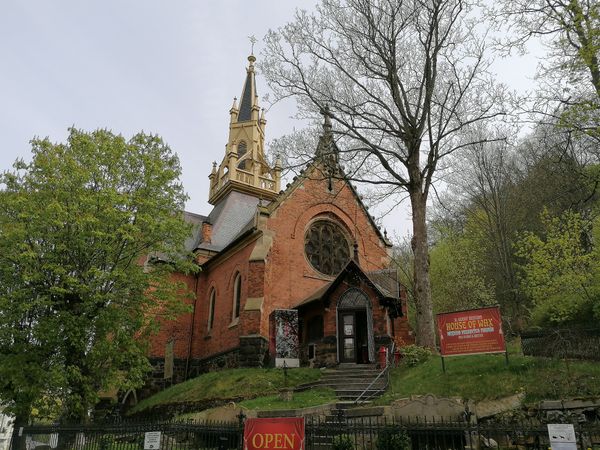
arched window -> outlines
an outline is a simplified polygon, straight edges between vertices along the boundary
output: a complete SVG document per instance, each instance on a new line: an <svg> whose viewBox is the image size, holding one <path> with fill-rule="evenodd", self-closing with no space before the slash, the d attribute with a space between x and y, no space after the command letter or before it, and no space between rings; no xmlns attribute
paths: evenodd
<svg viewBox="0 0 600 450"><path fill-rule="evenodd" d="M246 159L241 159L246 155L247 151L247 146L245 142L241 142L238 146L238 159L239 163L238 164L238 168L242 170L246 170Z"/></svg>
<svg viewBox="0 0 600 450"><path fill-rule="evenodd" d="M239 273L235 276L234 284L233 301L233 305L232 320L238 319L240 314L241 294L241 274Z"/></svg>
<svg viewBox="0 0 600 450"><path fill-rule="evenodd" d="M212 288L210 292L209 299L209 309L208 318L207 331L210 332L213 326L214 322L215 305L216 297L216 292L214 288Z"/></svg>

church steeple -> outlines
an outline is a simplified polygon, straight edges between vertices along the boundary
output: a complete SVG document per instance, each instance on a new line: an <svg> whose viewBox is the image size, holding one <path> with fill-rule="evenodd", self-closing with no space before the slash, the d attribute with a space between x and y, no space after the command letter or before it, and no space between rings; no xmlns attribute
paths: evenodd
<svg viewBox="0 0 600 450"><path fill-rule="evenodd" d="M332 174L337 172L339 169L339 151L333 137L331 118L331 114L327 105L320 113L324 115L323 132L319 139L319 140L315 154L315 159L321 162Z"/></svg>
<svg viewBox="0 0 600 450"><path fill-rule="evenodd" d="M238 121L241 122L253 120L257 120L259 108L258 105L258 96L256 90L254 63L256 59L253 54L248 57L249 65L247 69L247 74L242 93L240 106L239 110Z"/></svg>
<svg viewBox="0 0 600 450"><path fill-rule="evenodd" d="M239 105L236 98L230 110L229 138L225 150L225 156L218 168L209 175L210 182L209 203L215 205L230 192L234 190L243 192L258 197L270 200L276 197L280 189L281 168L278 163L273 169L268 165L264 153L264 135L266 123L263 109L262 114L258 102L258 97L256 88L254 64L256 58L251 54L248 58L249 63Z"/></svg>

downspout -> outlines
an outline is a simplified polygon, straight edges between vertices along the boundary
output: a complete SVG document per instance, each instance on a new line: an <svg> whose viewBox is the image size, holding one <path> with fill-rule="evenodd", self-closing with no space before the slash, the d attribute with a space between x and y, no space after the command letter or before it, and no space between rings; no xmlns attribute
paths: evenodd
<svg viewBox="0 0 600 450"><path fill-rule="evenodd" d="M190 325L188 347L184 376L185 380L188 380L189 365L191 357L195 321L196 311L196 307L198 299L198 285L200 270L195 275L195 280L194 293L195 295L193 304L192 315L192 319Z"/></svg>

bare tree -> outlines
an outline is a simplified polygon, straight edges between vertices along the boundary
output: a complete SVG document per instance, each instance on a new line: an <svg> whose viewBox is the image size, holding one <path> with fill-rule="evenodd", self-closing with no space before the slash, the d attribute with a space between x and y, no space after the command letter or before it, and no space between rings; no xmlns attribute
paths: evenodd
<svg viewBox="0 0 600 450"><path fill-rule="evenodd" d="M582 131L591 136L600 139L600 131L598 126L600 105L600 67L599 63L600 43L600 2L596 0L497 0L489 11L490 16L503 32L503 37L500 41L500 48L507 52L516 49L525 53L527 42L534 36L549 50L539 65L538 76L540 84L534 109L536 113L553 118L560 118L563 125Z"/></svg>
<svg viewBox="0 0 600 450"><path fill-rule="evenodd" d="M406 192L410 200L413 221L414 289L418 344L434 348L435 339L430 286L426 218L427 201L441 158L473 142L466 130L475 124L499 116L503 90L494 86L488 72L489 62L484 56L485 47L470 0L322 0L315 13L297 12L294 21L266 36L263 72L277 100L295 95L301 118L314 117L319 110L329 107L348 178L375 184L389 193Z"/></svg>
<svg viewBox="0 0 600 450"><path fill-rule="evenodd" d="M496 129L485 128L477 131L480 136L498 137L494 142L481 142L473 145L457 156L453 162L453 173L446 178L450 203L446 207L459 209L456 214L462 215L483 233L487 254L487 277L494 281L497 301L503 306L503 314L509 319L511 327L518 329L523 325L522 320L526 313L518 287L514 257L513 240L516 232L515 211L519 209L515 203L514 188L517 170L517 164L515 160L516 144L502 137L507 136L517 136L517 129L504 126Z"/></svg>

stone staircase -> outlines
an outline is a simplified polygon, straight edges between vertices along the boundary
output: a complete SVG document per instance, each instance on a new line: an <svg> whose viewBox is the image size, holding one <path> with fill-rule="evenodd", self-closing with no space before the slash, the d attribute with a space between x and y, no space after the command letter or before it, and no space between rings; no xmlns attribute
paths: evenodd
<svg viewBox="0 0 600 450"><path fill-rule="evenodd" d="M337 405L346 408L355 404L353 403L364 393L363 398L372 399L378 397L385 392L387 380L385 374L375 381L381 370L377 368L375 364L339 364L337 368L333 369L326 369L323 374L320 381L320 385L334 389L337 397L339 401ZM361 399L360 403L364 403Z"/></svg>
<svg viewBox="0 0 600 450"><path fill-rule="evenodd" d="M378 397L384 393L387 387L387 378L385 374L374 382L381 372L374 364L355 364L343 363L332 369L325 369L318 383L303 386L305 387L322 386L332 388L335 392L338 400L335 406L325 417L323 430L329 430L322 435L313 435L312 448L331 449L334 432L330 430L343 430L355 420L360 421L362 417L382 414L382 407L368 407L374 398ZM365 400L355 401L364 393ZM350 409L358 406L362 407L358 410Z"/></svg>

